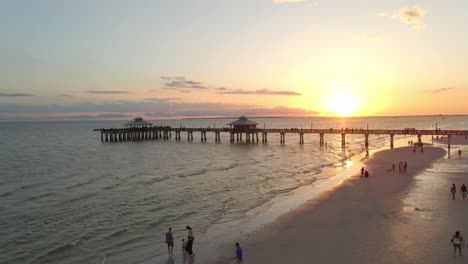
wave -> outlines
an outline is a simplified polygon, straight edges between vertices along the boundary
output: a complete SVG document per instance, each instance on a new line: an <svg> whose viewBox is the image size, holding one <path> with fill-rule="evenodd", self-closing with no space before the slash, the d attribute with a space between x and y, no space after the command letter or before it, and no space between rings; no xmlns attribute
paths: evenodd
<svg viewBox="0 0 468 264"><path fill-rule="evenodd" d="M239 163L235 163L222 167L215 167L215 170L218 171L225 171L230 170L234 168L239 166Z"/></svg>
<svg viewBox="0 0 468 264"><path fill-rule="evenodd" d="M201 175L205 174L208 170L209 169L203 168L205 169L200 169L187 172L183 173L181 173L177 174L177 176L182 178L187 177Z"/></svg>
<svg viewBox="0 0 468 264"><path fill-rule="evenodd" d="M80 241L81 240L77 240L73 242L70 242L72 243L62 245L53 249L31 261L31 263L47 263L51 261L46 261L46 259L51 258L57 255L63 254L63 253L73 249L79 245Z"/></svg>
<svg viewBox="0 0 468 264"><path fill-rule="evenodd" d="M69 190L85 186L91 184L92 184L103 178L107 176L111 176L113 174L109 173L106 173L98 177L92 178L86 181L80 182L70 186L68 186L65 188Z"/></svg>
<svg viewBox="0 0 468 264"><path fill-rule="evenodd" d="M20 203L27 202L29 202L37 200L43 198L52 197L50 196L55 196L58 194L54 192L48 192L46 193L45 193L35 196L28 197L27 199L21 201Z"/></svg>

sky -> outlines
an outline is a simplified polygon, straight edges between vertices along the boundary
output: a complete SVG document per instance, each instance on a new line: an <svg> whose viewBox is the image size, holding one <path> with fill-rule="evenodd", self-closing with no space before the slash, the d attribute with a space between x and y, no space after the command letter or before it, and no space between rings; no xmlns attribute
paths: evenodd
<svg viewBox="0 0 468 264"><path fill-rule="evenodd" d="M388 0L176 0L129 1L115 0L40 0L3 0L0 12L0 120L52 119L126 119L138 115L151 119L163 118L241 116L382 116L443 114L448 115L468 114L468 0L428 0L424 1Z"/></svg>

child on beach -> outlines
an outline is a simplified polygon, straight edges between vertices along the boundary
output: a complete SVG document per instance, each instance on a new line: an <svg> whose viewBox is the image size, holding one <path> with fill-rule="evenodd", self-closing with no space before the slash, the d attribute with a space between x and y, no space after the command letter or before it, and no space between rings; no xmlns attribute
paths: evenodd
<svg viewBox="0 0 468 264"><path fill-rule="evenodd" d="M168 253L171 257L173 254L172 252L173 250L174 241L172 233L172 228L169 228L168 232L165 235L165 241L168 247Z"/></svg>
<svg viewBox="0 0 468 264"><path fill-rule="evenodd" d="M242 248L240 246L238 242L235 243L236 249L236 256L234 258L237 262L237 264L242 264L243 262L243 255Z"/></svg>
<svg viewBox="0 0 468 264"><path fill-rule="evenodd" d="M459 251L459 256L463 256L462 255L461 251L464 244L463 236L460 233L460 231L456 231L456 232L452 238L451 241L454 247L453 256L453 258L455 258L457 247Z"/></svg>
<svg viewBox="0 0 468 264"><path fill-rule="evenodd" d="M456 188L455 184L453 182L451 189L450 189L452 196L452 200L455 200Z"/></svg>

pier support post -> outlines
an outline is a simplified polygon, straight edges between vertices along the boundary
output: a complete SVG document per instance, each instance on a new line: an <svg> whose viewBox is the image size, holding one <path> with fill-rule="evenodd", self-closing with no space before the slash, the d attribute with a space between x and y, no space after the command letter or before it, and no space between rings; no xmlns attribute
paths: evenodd
<svg viewBox="0 0 468 264"><path fill-rule="evenodd" d="M256 137L256 141L258 144L259 140L258 132L255 133Z"/></svg>
<svg viewBox="0 0 468 264"><path fill-rule="evenodd" d="M346 144L345 139L346 133L341 133L342 139L342 147L345 147Z"/></svg>
<svg viewBox="0 0 468 264"><path fill-rule="evenodd" d="M418 145L421 146L422 140L421 139L422 135L420 134L417 135L418 139Z"/></svg>
<svg viewBox="0 0 468 264"><path fill-rule="evenodd" d="M365 133L367 134L363 134L365 135L365 148L368 149L369 145L369 134Z"/></svg>
<svg viewBox="0 0 468 264"><path fill-rule="evenodd" d="M103 131L102 130L100 131L101 137L101 141L103 141L104 140L103 135Z"/></svg>
<svg viewBox="0 0 468 264"><path fill-rule="evenodd" d="M319 133L319 145L322 146L324 145L324 133Z"/></svg>
<svg viewBox="0 0 468 264"><path fill-rule="evenodd" d="M243 140L242 137L243 139L243 133L240 133L240 142L244 141Z"/></svg>
<svg viewBox="0 0 468 264"><path fill-rule="evenodd" d="M452 135L448 135L448 154L450 158L450 153L451 143L451 139Z"/></svg>
<svg viewBox="0 0 468 264"><path fill-rule="evenodd" d="M394 147L394 134L390 134L390 148L393 149Z"/></svg>
<svg viewBox="0 0 468 264"><path fill-rule="evenodd" d="M268 141L268 135L266 131L265 133L265 143L269 142Z"/></svg>

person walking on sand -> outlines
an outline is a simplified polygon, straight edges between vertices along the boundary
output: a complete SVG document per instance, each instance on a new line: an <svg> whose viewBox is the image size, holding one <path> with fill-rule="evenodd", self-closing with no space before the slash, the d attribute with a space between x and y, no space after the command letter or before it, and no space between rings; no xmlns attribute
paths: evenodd
<svg viewBox="0 0 468 264"><path fill-rule="evenodd" d="M466 200L467 186L466 188L465 184L462 184L461 189L462 196L463 200Z"/></svg>
<svg viewBox="0 0 468 264"><path fill-rule="evenodd" d="M455 200L456 188L455 184L453 182L451 189L450 189L452 196L452 200Z"/></svg>
<svg viewBox="0 0 468 264"><path fill-rule="evenodd" d="M460 231L456 231L451 240L452 243L454 247L453 256L453 258L455 258L457 247L459 251L459 256L462 256L462 249L464 242L463 237L460 233Z"/></svg>
<svg viewBox="0 0 468 264"><path fill-rule="evenodd" d="M364 173L364 167L362 167L361 170L361 179L363 177Z"/></svg>
<svg viewBox="0 0 468 264"><path fill-rule="evenodd" d="M393 163L392 166L392 170L395 171L395 163Z"/></svg>
<svg viewBox="0 0 468 264"><path fill-rule="evenodd" d="M406 161L405 161L403 165L404 172L406 173L407 171L407 167L408 165Z"/></svg>
<svg viewBox="0 0 468 264"><path fill-rule="evenodd" d="M458 153L460 159L461 157L461 150L458 150Z"/></svg>
<svg viewBox="0 0 468 264"><path fill-rule="evenodd" d="M172 250L173 252L174 241L172 233L172 228L169 228L169 230L165 235L165 241L168 247L168 253L171 257L173 255Z"/></svg>
<svg viewBox="0 0 468 264"><path fill-rule="evenodd" d="M369 174L367 170L364 172L364 177L367 178L369 177Z"/></svg>
<svg viewBox="0 0 468 264"><path fill-rule="evenodd" d="M242 264L243 262L243 253L242 249L239 244L238 242L235 243L236 251L236 256L234 258L237 262L237 264Z"/></svg>

